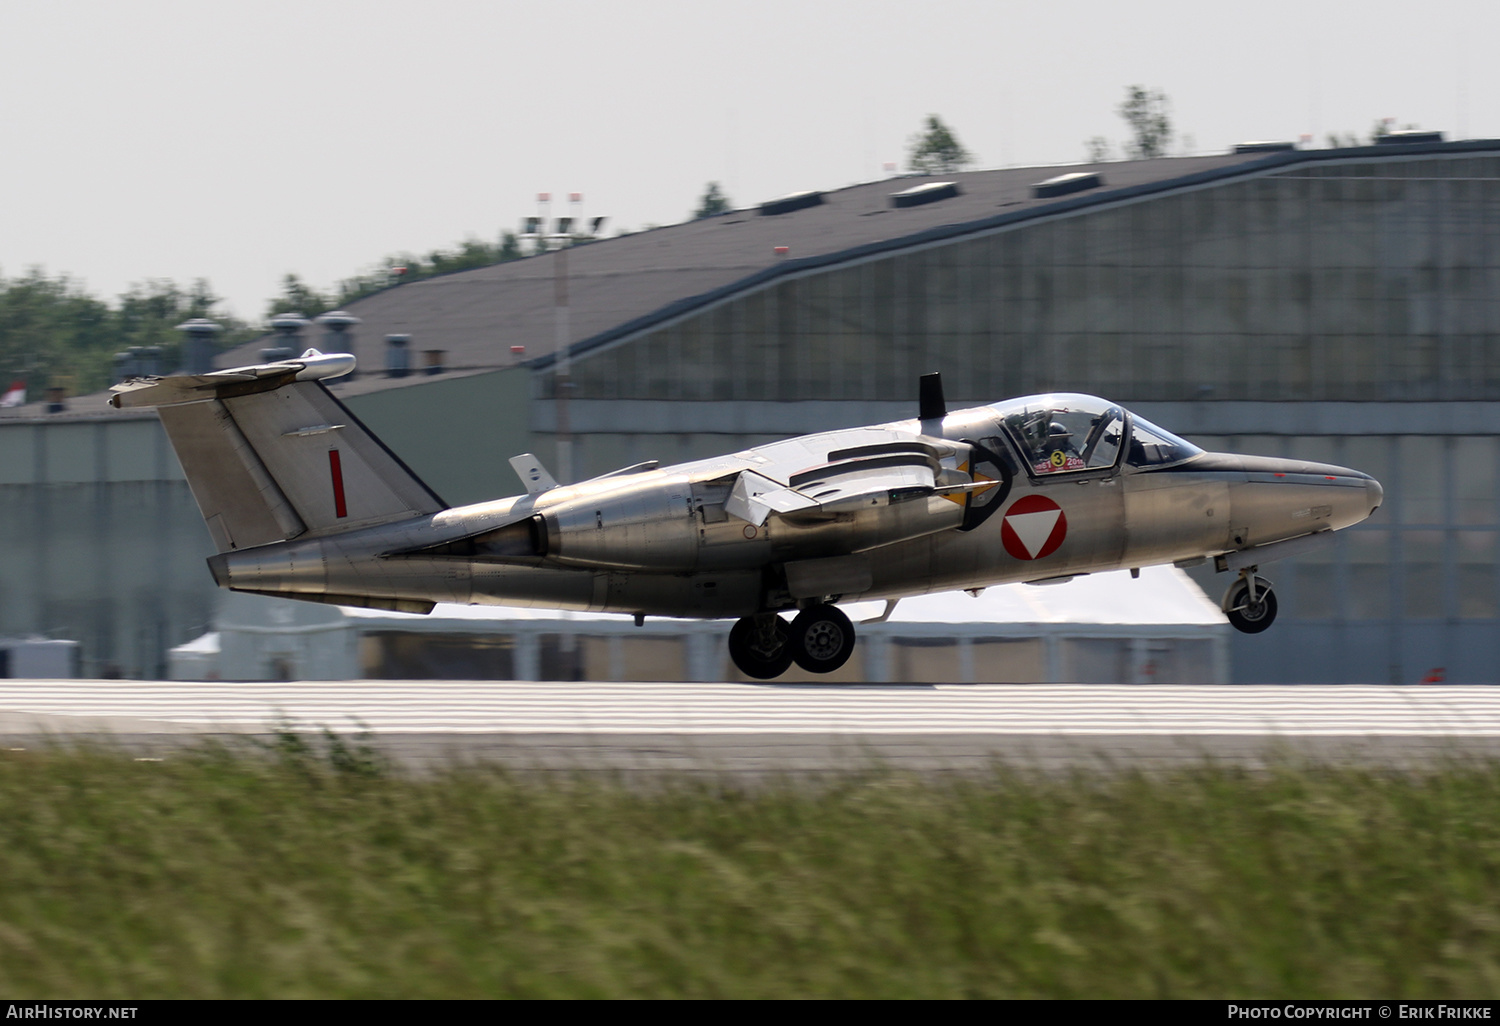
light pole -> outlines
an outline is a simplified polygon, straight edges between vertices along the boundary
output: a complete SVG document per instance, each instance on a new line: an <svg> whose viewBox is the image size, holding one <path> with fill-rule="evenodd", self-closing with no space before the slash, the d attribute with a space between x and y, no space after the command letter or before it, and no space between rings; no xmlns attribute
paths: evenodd
<svg viewBox="0 0 1500 1026"><path fill-rule="evenodd" d="M568 266L569 240L561 240L555 257L554 270L554 338L556 356L554 376L555 406L557 417L557 459L560 484L570 484L572 480L572 439L568 405L568 396L571 388L570 373L570 325L568 295Z"/></svg>
<svg viewBox="0 0 1500 1026"><path fill-rule="evenodd" d="M583 198L580 192L569 193L569 215L558 218L549 233L547 224L551 193L538 193L538 216L524 220L521 237L532 241L537 253L552 252L554 256L554 401L556 413L557 480L562 484L570 484L573 476L573 445L568 402L571 385L569 283L569 250L575 242L595 239L607 218L602 216L593 218L586 231L578 214Z"/></svg>

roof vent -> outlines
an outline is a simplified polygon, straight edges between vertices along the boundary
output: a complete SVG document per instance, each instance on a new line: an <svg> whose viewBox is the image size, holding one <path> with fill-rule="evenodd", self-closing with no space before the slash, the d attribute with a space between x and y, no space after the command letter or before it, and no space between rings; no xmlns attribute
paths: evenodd
<svg viewBox="0 0 1500 1026"><path fill-rule="evenodd" d="M1054 177L1033 185L1033 197L1038 198L1052 198L1093 189L1104 185L1102 176L1095 172L1075 172Z"/></svg>
<svg viewBox="0 0 1500 1026"><path fill-rule="evenodd" d="M959 196L961 191L955 181L928 183L890 194L891 205L896 208L905 208L918 206Z"/></svg>
<svg viewBox="0 0 1500 1026"><path fill-rule="evenodd" d="M411 340L411 335L403 333L386 334L387 349L386 354L386 376L390 378L402 378L408 375L410 368L408 345Z"/></svg>
<svg viewBox="0 0 1500 1026"><path fill-rule="evenodd" d="M1412 130L1398 130L1376 138L1375 145L1393 145L1423 143L1440 143L1444 141L1444 134L1440 131Z"/></svg>
<svg viewBox="0 0 1500 1026"><path fill-rule="evenodd" d="M221 326L210 320L201 317L191 319L176 326L176 330L182 332L186 337L183 358L183 372L190 374L201 374L211 372L216 349L215 338L222 330Z"/></svg>
<svg viewBox="0 0 1500 1026"><path fill-rule="evenodd" d="M325 326L324 344L326 353L352 353L355 341L351 328L361 323L361 319L342 310L334 310L322 314L315 318L313 322ZM352 369L349 374L336 379L340 381L351 381L355 375ZM324 379L326 383L332 383L334 379Z"/></svg>
<svg viewBox="0 0 1500 1026"><path fill-rule="evenodd" d="M1233 147L1233 153L1242 154L1291 151L1296 149L1296 143L1288 141L1250 141L1237 144Z"/></svg>
<svg viewBox="0 0 1500 1026"><path fill-rule="evenodd" d="M824 202L823 192L814 190L793 193L776 199L765 201L759 205L760 214L766 216L780 215L820 205Z"/></svg>

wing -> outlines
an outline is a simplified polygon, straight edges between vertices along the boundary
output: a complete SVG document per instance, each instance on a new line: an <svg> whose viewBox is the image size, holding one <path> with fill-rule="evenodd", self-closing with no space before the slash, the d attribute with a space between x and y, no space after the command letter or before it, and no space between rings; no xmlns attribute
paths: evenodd
<svg viewBox="0 0 1500 1026"><path fill-rule="evenodd" d="M772 516L780 517L785 528L817 531L824 526L836 526L836 534L830 534L832 552L860 552L962 526L965 494L993 487L993 482L971 480L968 474L944 467L943 459L954 454L917 440L854 447L829 453L828 462L792 473L782 482L757 469L741 471L724 506L725 511L759 528Z"/></svg>

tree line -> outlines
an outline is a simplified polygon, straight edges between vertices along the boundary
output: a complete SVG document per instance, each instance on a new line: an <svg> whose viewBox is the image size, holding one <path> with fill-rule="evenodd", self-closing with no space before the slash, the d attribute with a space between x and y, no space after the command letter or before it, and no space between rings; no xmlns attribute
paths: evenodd
<svg viewBox="0 0 1500 1026"><path fill-rule="evenodd" d="M153 279L134 285L111 304L92 295L73 277L33 268L16 277L0 277L0 393L16 379L25 383L30 401L40 400L46 387L59 386L71 395L99 391L112 383L115 354L137 348L157 347L153 358L161 373L176 372L183 365L182 336L175 326L195 317L211 318L224 328L215 342L224 351L265 334L263 323L252 323L227 314L207 281L199 278L186 287L167 279ZM293 310L311 318L395 284L517 259L524 255L517 235L506 231L494 244L470 238L447 250L434 250L421 257L407 252L385 258L374 270L343 280L327 293L314 289L294 273L284 276L279 293L267 302L265 318Z"/></svg>
<svg viewBox="0 0 1500 1026"><path fill-rule="evenodd" d="M224 346L237 345L261 334L259 329L235 318L213 312L221 300L213 294L207 282L199 279L185 288L169 280L151 280L134 286L111 305L87 293L79 282L64 274L53 276L36 267L18 277L0 279L0 389L19 379L26 384L30 400L40 399L45 388L59 385L74 395L99 390L110 383L114 354L135 347L159 347L158 362L164 371L176 370L181 362L181 335L174 326L194 317L212 317L225 328L220 338Z"/></svg>
<svg viewBox="0 0 1500 1026"><path fill-rule="evenodd" d="M394 285L459 271L470 270L519 259L527 255L517 234L506 231L493 244L472 236L448 250L431 250L425 257L406 252L387 257L372 271L343 280L330 292L320 292L307 285L295 274L288 274L283 278L281 292L268 303L267 318L285 312L299 312L309 317L341 307L355 300Z"/></svg>

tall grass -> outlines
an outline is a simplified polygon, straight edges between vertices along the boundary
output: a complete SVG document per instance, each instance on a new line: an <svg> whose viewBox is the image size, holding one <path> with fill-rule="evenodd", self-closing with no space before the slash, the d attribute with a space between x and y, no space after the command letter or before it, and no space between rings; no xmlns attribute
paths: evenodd
<svg viewBox="0 0 1500 1026"><path fill-rule="evenodd" d="M594 776L560 781L471 768L415 778L391 772L358 748L313 751L288 736L273 757L208 750L151 764L104 752L10 753L0 760L0 992L12 997L939 996L1492 996L1500 990L1500 766L1474 763L1419 775L1287 766L1259 775L1209 767L1170 774L939 780L879 771L801 787L692 782L631 789Z"/></svg>

